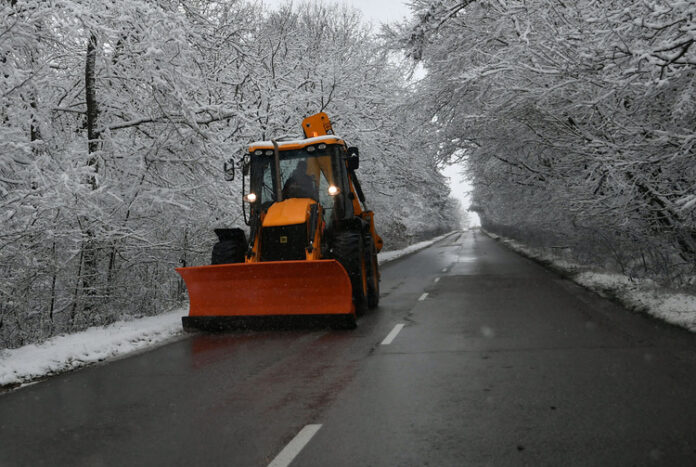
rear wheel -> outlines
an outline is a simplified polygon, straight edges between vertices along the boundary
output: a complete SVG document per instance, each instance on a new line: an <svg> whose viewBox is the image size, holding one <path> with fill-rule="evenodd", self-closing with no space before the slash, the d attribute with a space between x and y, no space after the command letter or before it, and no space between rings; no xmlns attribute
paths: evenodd
<svg viewBox="0 0 696 467"><path fill-rule="evenodd" d="M369 230L363 234L363 242L365 246L365 260L367 264L367 303L369 310L377 307L379 303L380 293L379 285L380 275L376 249L373 237Z"/></svg>
<svg viewBox="0 0 696 467"><path fill-rule="evenodd" d="M216 229L215 231L220 241L213 245L211 261L212 265L222 264L239 263L244 262L245 254L247 246L244 232L240 229Z"/></svg>
<svg viewBox="0 0 696 467"><path fill-rule="evenodd" d="M379 267L376 253L373 247L369 255L369 259L370 265L368 279L368 287L367 300L368 308L372 309L378 307L380 295L379 282Z"/></svg>
<svg viewBox="0 0 696 467"><path fill-rule="evenodd" d="M351 281L353 300L357 314L363 314L367 307L367 267L365 260L363 243L361 233L352 231L345 231L334 234L331 250L331 256L338 261L346 270Z"/></svg>

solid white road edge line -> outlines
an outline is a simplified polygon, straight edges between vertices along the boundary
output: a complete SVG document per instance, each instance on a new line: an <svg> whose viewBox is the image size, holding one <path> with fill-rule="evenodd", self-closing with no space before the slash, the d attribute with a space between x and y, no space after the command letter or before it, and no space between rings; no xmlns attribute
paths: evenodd
<svg viewBox="0 0 696 467"><path fill-rule="evenodd" d="M323 425L320 424L312 424L304 426L300 431L271 462L267 467L287 467L307 444Z"/></svg>
<svg viewBox="0 0 696 467"><path fill-rule="evenodd" d="M392 342L396 337L404 326L404 324L400 323L396 325L395 326L392 330L385 338L381 343L381 345L388 345L392 343Z"/></svg>
<svg viewBox="0 0 696 467"><path fill-rule="evenodd" d="M435 283L439 282L440 278L441 277L436 277L434 280Z"/></svg>
<svg viewBox="0 0 696 467"><path fill-rule="evenodd" d="M427 298L429 293L427 292L423 293L419 298L418 301L423 301Z"/></svg>

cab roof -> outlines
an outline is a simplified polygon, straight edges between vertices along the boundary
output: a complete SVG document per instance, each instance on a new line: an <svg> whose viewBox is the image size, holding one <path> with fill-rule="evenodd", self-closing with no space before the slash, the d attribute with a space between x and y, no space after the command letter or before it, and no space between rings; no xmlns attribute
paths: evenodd
<svg viewBox="0 0 696 467"><path fill-rule="evenodd" d="M308 146L321 143L330 144L339 144L346 145L345 141L340 137L333 135L323 135L310 138L298 140L294 140L278 141L277 143L280 150L293 150L302 149ZM274 147L272 141L258 141L256 142L252 142L249 146L249 152L252 153L257 150L273 149Z"/></svg>

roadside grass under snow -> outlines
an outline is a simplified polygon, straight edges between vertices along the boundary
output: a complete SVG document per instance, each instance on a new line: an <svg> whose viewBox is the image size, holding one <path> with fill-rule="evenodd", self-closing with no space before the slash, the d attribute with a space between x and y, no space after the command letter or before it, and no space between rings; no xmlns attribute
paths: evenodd
<svg viewBox="0 0 696 467"><path fill-rule="evenodd" d="M133 319L128 321L120 321L106 326L92 327L77 333L57 336L38 344L32 344L14 349L0 350L0 389L4 386L15 387L51 375L69 371L107 359L111 359L162 343L182 333L181 316L187 312L187 308L180 308L173 311L154 316Z"/></svg>
<svg viewBox="0 0 696 467"><path fill-rule="evenodd" d="M683 327L696 333L696 296L667 289L648 279L633 278L622 274L596 270L591 270L587 267L566 260L546 249L530 247L511 239L481 230L490 237L500 241L514 250L526 256L547 264L580 285L589 289L604 297L615 299L630 310L646 313L669 323Z"/></svg>
<svg viewBox="0 0 696 467"><path fill-rule="evenodd" d="M84 331L67 335L56 336L38 344L32 344L14 349L0 350L0 389L11 389L53 375L65 372L106 360L119 358L134 352L160 345L183 334L181 316L188 314L188 305L163 314L117 322L107 326L91 327ZM400 250L383 252L378 255L379 263L383 264L397 259L427 247L451 234L450 233L432 239L414 244Z"/></svg>

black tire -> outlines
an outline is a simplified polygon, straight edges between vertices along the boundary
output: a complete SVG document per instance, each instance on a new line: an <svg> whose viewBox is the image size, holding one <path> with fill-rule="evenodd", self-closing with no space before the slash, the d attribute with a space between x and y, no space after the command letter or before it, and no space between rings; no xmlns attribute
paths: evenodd
<svg viewBox="0 0 696 467"><path fill-rule="evenodd" d="M371 246L366 251L366 259L368 266L367 289L367 305L369 309L374 309L379 305L380 293L379 283L380 277L377 255L373 240L371 235L368 233L365 239L365 244Z"/></svg>
<svg viewBox="0 0 696 467"><path fill-rule="evenodd" d="M333 237L331 248L331 257L337 260L346 270L350 279L352 288L353 302L355 306L356 314L360 315L366 311L367 307L367 292L366 269L364 250L361 232L349 231L337 232Z"/></svg>
<svg viewBox="0 0 696 467"><path fill-rule="evenodd" d="M214 245L212 251L211 264L214 265L220 264L241 263L245 261L245 254L247 247L247 242L244 232L240 229L216 229L215 231L220 241Z"/></svg>

